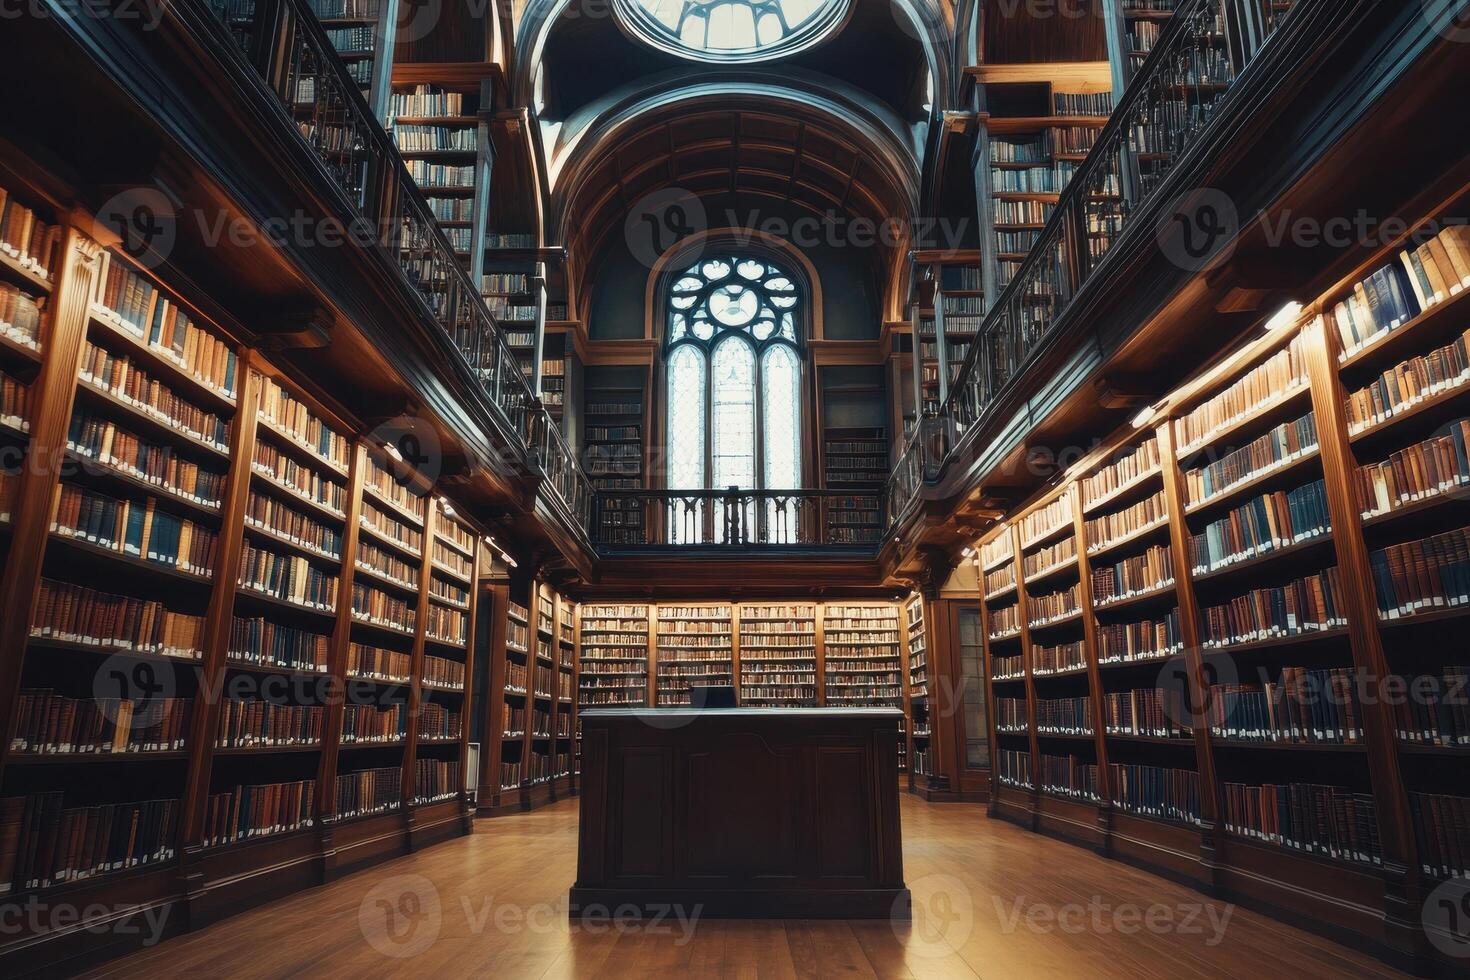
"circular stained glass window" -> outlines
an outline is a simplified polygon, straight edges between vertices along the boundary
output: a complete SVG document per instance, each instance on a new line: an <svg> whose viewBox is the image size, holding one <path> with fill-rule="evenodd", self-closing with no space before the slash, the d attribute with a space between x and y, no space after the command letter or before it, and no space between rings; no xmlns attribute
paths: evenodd
<svg viewBox="0 0 1470 980"><path fill-rule="evenodd" d="M821 39L847 15L850 0L618 0L625 21L653 45L684 57L715 61L748 61L761 60L799 50Z"/></svg>

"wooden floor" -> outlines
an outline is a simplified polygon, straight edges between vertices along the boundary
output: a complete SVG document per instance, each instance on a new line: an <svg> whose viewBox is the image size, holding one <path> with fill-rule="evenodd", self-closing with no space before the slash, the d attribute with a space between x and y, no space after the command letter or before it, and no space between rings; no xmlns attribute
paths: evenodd
<svg viewBox="0 0 1470 980"><path fill-rule="evenodd" d="M1159 878L985 817L981 806L926 804L906 795L903 806L905 872L914 897L914 923L793 921L671 921L657 926L570 926L564 900L575 873L576 801L567 801L542 811L478 822L475 834L387 863L117 961L96 976L148 978L187 975L222 977L498 977L827 977L1142 978L1403 977L1367 957L1242 909L1231 908Z"/></svg>

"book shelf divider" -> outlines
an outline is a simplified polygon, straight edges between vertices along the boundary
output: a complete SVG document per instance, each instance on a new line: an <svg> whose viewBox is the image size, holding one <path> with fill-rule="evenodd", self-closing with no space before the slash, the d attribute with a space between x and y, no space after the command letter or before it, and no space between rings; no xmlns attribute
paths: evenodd
<svg viewBox="0 0 1470 980"><path fill-rule="evenodd" d="M1097 625L1091 586L1091 568L1088 553L1081 477L1071 481L1070 494L1073 506L1073 522L1083 624L1083 642L1093 723L1097 773L1097 825L1099 832L1106 836L1111 831L1113 811L1109 762L1106 740L1106 718L1096 643Z"/></svg>
<svg viewBox="0 0 1470 980"><path fill-rule="evenodd" d="M336 819L336 783L341 755L341 739L345 713L348 659L352 643L353 605L352 599L358 552L362 536L360 527L367 469L366 448L356 444L351 454L344 510L346 514L342 543L343 554L328 664L329 690L334 694L326 708L323 725L323 744L317 789L318 813L324 822L323 839L329 840L331 831L326 826L328 819Z"/></svg>
<svg viewBox="0 0 1470 980"><path fill-rule="evenodd" d="M1345 389L1337 367L1340 339L1336 330L1328 330L1324 318L1319 314L1305 321L1307 364L1333 536L1333 546L1344 589L1344 602L1354 668L1359 678L1367 678L1372 686L1359 700L1369 760L1369 779L1374 797L1387 889L1387 924L1401 943L1418 944L1423 936L1417 911L1422 906L1420 864L1404 777L1400 762L1387 682L1392 673L1386 660L1362 519L1354 491L1357 465L1348 432Z"/></svg>
<svg viewBox="0 0 1470 980"><path fill-rule="evenodd" d="M221 511L221 525L212 593L205 624L201 678L190 721L188 775L182 798L180 837L186 865L191 851L201 847L212 772L212 760L223 696L222 692L237 589L237 578L244 537L244 512L249 498L256 431L257 389L259 382L251 365L255 355L248 353L240 361L237 406L231 433L231 466Z"/></svg>
<svg viewBox="0 0 1470 980"><path fill-rule="evenodd" d="M62 460L76 395L82 348L88 331L89 311L99 269L100 246L74 228L68 228L62 238L59 266L40 332L41 348L45 353L31 387L30 432L27 444L27 459ZM59 491L60 466L24 466L12 516L9 548L0 587L0 701L8 715L0 745L0 776L4 772L19 715L8 708L18 702L27 647L49 531L52 502Z"/></svg>

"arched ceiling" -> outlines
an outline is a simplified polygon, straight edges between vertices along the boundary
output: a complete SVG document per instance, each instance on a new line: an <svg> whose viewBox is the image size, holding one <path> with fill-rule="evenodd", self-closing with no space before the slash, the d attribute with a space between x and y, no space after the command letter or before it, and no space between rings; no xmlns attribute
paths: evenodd
<svg viewBox="0 0 1470 980"><path fill-rule="evenodd" d="M736 224L754 221L756 214L800 213L808 216L808 234L833 217L840 236L849 236L856 218L872 241L874 274L890 271L906 244L906 223L914 214L918 182L915 155L885 125L836 112L810 95L767 88L760 96L716 87L674 90L651 104L634 106L613 124L602 126L569 153L555 180L547 237L567 244L577 257L576 266L586 275L611 236L622 236L628 215L651 195L670 190L686 191L706 203L706 227L726 227L725 211L738 201ZM891 230L886 237L867 232L887 222Z"/></svg>
<svg viewBox="0 0 1470 980"><path fill-rule="evenodd" d="M535 119L533 142L549 196L542 232L543 242L567 246L572 276L587 278L612 233L621 234L627 215L645 196L673 188L705 199L719 217L734 202L743 217L753 211L807 214L819 221L862 219L861 229L898 228L874 241L864 257L887 292L907 246L907 223L918 211L922 159L954 87L953 13L946 0L852 0L851 14L827 38L805 49L755 65L694 62L657 49L624 31L609 0L595 10L566 0L529 0L515 26L514 63L509 74L512 104L529 106Z"/></svg>

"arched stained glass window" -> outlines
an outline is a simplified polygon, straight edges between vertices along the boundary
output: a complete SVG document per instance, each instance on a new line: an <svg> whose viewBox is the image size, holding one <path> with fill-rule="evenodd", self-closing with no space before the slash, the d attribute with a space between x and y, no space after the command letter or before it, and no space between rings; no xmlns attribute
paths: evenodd
<svg viewBox="0 0 1470 980"><path fill-rule="evenodd" d="M667 486L672 490L727 489L791 490L802 487L802 364L798 328L801 295L794 279L781 268L761 258L722 254L704 258L672 276L667 292L666 371ZM723 526L723 512L715 514L711 525Z"/></svg>

